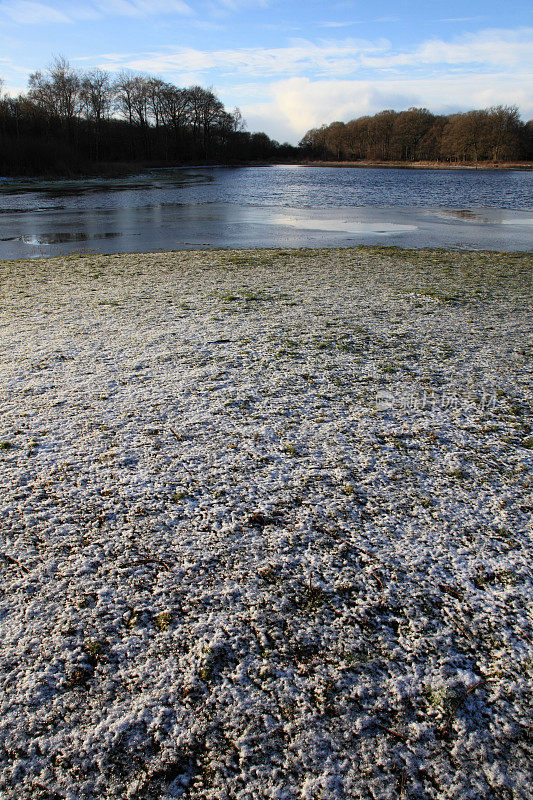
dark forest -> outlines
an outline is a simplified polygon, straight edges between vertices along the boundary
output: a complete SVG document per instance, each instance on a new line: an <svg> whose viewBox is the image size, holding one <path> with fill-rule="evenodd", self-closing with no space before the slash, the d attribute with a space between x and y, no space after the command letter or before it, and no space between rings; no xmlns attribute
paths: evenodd
<svg viewBox="0 0 533 800"><path fill-rule="evenodd" d="M399 112L390 110L346 122L335 122L307 132L297 147L276 142L265 134L247 132L239 109L229 112L211 90L197 86L179 88L158 78L123 72L113 79L109 73L99 69L84 73L73 69L63 57L59 57L44 73L36 72L30 76L27 94L14 98L2 95L0 78L0 176L71 175L106 172L134 165L227 164L309 161L315 160L346 161L475 163L528 161L533 159L533 121L522 123L517 107L497 107L446 116L435 115L426 109L414 108Z"/></svg>
<svg viewBox="0 0 533 800"><path fill-rule="evenodd" d="M134 164L171 165L194 163L235 163L295 159L299 152L298 148L279 144L263 133L250 133L244 130L244 123L238 108L229 113L211 90L196 86L180 88L154 77L121 73L114 81L107 72L97 69L84 74L72 69L64 58L58 58L46 73L36 72L30 76L27 94L16 98L2 97L0 101L0 175L70 175Z"/></svg>

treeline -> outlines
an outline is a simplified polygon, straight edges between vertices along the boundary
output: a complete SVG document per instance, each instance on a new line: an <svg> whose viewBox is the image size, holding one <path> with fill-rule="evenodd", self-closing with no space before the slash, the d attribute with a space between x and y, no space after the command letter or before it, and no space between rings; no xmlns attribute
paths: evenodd
<svg viewBox="0 0 533 800"><path fill-rule="evenodd" d="M3 96L0 78L0 175L78 174L89 171L104 171L108 165L127 164L247 163L251 162L313 160L404 162L416 161L473 162L533 161L533 121L523 123L515 106L500 106L447 116L435 115L423 107L399 112L389 110L345 122L336 122L308 131L297 147L276 142L263 133L248 133L239 110L228 111L211 90L196 86L181 88L155 77L124 72L115 77L100 69L84 72L72 68L64 57L58 57L45 72L36 72L30 76L27 93L15 98Z"/></svg>
<svg viewBox="0 0 533 800"><path fill-rule="evenodd" d="M400 112L385 110L373 116L365 116L346 122L334 122L308 131L300 142L302 153L306 158L328 160L361 160L405 162L414 161L475 162L484 161L507 162L533 160L533 120L523 124L516 106L498 106L446 116L435 115L425 108L413 108Z"/></svg>
<svg viewBox="0 0 533 800"><path fill-rule="evenodd" d="M45 73L37 72L30 76L27 94L14 98L2 96L0 79L0 175L73 174L107 164L138 162L156 164L249 162L296 157L299 149L271 140L265 133L247 133L239 109L229 112L211 90L196 86L182 89L155 77L122 72L114 81L108 72L98 69L84 73L73 68L60 56Z"/></svg>

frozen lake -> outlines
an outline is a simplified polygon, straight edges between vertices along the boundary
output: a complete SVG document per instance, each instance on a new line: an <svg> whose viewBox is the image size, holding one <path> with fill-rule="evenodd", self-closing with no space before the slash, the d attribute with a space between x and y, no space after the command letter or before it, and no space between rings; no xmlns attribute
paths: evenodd
<svg viewBox="0 0 533 800"><path fill-rule="evenodd" d="M531 250L533 241L533 173L524 171L313 168L295 166L165 169L116 179L95 179L63 181L0 180L0 258L20 258L78 252L142 252L209 247L251 248L258 247L315 247L384 244L405 247L439 247L465 249Z"/></svg>

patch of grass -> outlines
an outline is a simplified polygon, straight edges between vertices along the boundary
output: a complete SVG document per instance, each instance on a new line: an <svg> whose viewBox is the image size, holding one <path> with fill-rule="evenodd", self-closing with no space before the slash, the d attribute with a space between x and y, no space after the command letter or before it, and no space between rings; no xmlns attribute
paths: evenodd
<svg viewBox="0 0 533 800"><path fill-rule="evenodd" d="M68 688L71 689L75 687L79 687L84 686L87 682L92 676L92 670L81 667L76 667L70 674L68 678L67 685Z"/></svg>
<svg viewBox="0 0 533 800"><path fill-rule="evenodd" d="M434 689L428 689L424 692L428 705L444 713L448 713L452 710L455 698L455 694L446 687Z"/></svg>
<svg viewBox="0 0 533 800"><path fill-rule="evenodd" d="M507 587L516 586L519 582L518 576L511 570L500 570L495 573L496 578L502 585Z"/></svg>
<svg viewBox="0 0 533 800"><path fill-rule="evenodd" d="M243 289L237 292L227 292L215 293L219 300L229 303L236 302L252 303L253 302L267 302L277 299L263 291L255 291L248 289Z"/></svg>
<svg viewBox="0 0 533 800"><path fill-rule="evenodd" d="M290 358L299 359L300 355L297 351L284 348L282 348L275 353L276 358L281 358L285 357Z"/></svg>
<svg viewBox="0 0 533 800"><path fill-rule="evenodd" d="M164 611L155 616L154 620L154 624L156 628L161 631L165 631L169 629L172 621L172 614L168 611Z"/></svg>
<svg viewBox="0 0 533 800"><path fill-rule="evenodd" d="M453 470L449 473L450 477L453 477L460 480L463 480L469 477L468 473L463 469L462 468L458 468Z"/></svg>
<svg viewBox="0 0 533 800"><path fill-rule="evenodd" d="M235 255L231 255L226 257L226 263L238 266L251 266L251 260L248 256Z"/></svg>
<svg viewBox="0 0 533 800"><path fill-rule="evenodd" d="M107 645L105 642L96 640L91 640L84 643L83 648L88 657L89 663L93 666L106 660L106 655Z"/></svg>
<svg viewBox="0 0 533 800"><path fill-rule="evenodd" d="M506 529L496 529L493 533L493 537L499 540L504 544L506 552L512 551L520 548L520 544L512 532Z"/></svg>
<svg viewBox="0 0 533 800"><path fill-rule="evenodd" d="M295 599L295 604L299 609L309 611L317 609L326 603L328 598L327 593L319 587L309 583L302 590Z"/></svg>
<svg viewBox="0 0 533 800"><path fill-rule="evenodd" d="M405 441L403 440L401 436L393 434L389 434L391 435L386 436L386 440L393 446L398 449L402 450L406 450L407 448Z"/></svg>
<svg viewBox="0 0 533 800"><path fill-rule="evenodd" d="M446 359L452 357L455 353L455 351L451 346L445 345L441 347L441 357Z"/></svg>
<svg viewBox="0 0 533 800"><path fill-rule="evenodd" d="M242 293L242 298L247 302L263 302L270 301L275 299L274 297L263 292L257 291L255 292L247 290Z"/></svg>
<svg viewBox="0 0 533 800"><path fill-rule="evenodd" d="M176 490L170 499L170 502L177 503L184 499L191 497L191 493L186 490Z"/></svg>
<svg viewBox="0 0 533 800"><path fill-rule="evenodd" d="M277 584L281 582L281 579L279 575L278 570L274 565L269 564L265 567L259 569L257 574L268 584Z"/></svg>
<svg viewBox="0 0 533 800"><path fill-rule="evenodd" d="M355 649L345 653L344 658L348 666L353 666L366 663L370 660L369 654L365 651L361 649Z"/></svg>
<svg viewBox="0 0 533 800"><path fill-rule="evenodd" d="M221 671L227 658L227 653L224 645L219 645L208 646L203 649L202 654L202 662L198 674L201 680L208 683Z"/></svg>
<svg viewBox="0 0 533 800"><path fill-rule="evenodd" d="M8 441L4 441L0 443L0 450L9 450L13 449L14 446L12 442Z"/></svg>
<svg viewBox="0 0 533 800"><path fill-rule="evenodd" d="M295 445L291 443L285 443L283 446L284 451L287 455L294 456L299 456L300 454Z"/></svg>

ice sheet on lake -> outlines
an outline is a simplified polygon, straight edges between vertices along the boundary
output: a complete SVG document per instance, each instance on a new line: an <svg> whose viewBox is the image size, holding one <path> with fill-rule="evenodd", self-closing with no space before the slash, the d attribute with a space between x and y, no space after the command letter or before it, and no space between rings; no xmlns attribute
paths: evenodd
<svg viewBox="0 0 533 800"><path fill-rule="evenodd" d="M333 232L352 233L360 236L365 234L386 235L398 234L416 231L417 225L378 221L374 222L345 219L329 219L311 216L299 217L283 214L278 214L270 218L262 219L260 223L281 226L287 226L304 230L313 230Z"/></svg>

